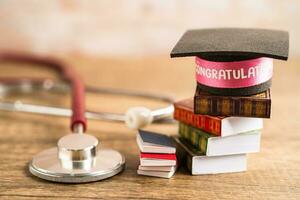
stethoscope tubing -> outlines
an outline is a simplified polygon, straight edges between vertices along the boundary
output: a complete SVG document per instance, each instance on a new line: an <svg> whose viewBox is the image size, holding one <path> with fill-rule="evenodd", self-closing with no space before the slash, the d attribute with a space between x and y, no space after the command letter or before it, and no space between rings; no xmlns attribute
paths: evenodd
<svg viewBox="0 0 300 200"><path fill-rule="evenodd" d="M87 123L85 115L85 91L84 84L79 75L74 71L72 67L70 67L63 63L51 58L33 56L33 55L22 54L6 53L0 53L0 61L9 61L26 63L35 64L47 67L57 71L61 78L70 84L72 97L71 100L72 106L71 127L70 125L72 131L78 127L79 123L81 128L82 126L84 132L86 129Z"/></svg>
<svg viewBox="0 0 300 200"><path fill-rule="evenodd" d="M31 79L11 78L7 78L1 81L0 86L0 95L4 96L10 94L16 93L21 94L25 94L37 91L44 91L49 92L64 93L69 92L70 88L68 84L64 82L55 82L50 79ZM157 94L153 93L122 89L108 88L102 88L91 86L86 86L85 89L86 93L103 94L120 95L139 98L145 98L157 101L165 102L170 105L165 107L156 109L151 111L151 115L153 116L153 122L158 122L163 120L164 122L168 121L165 119L170 119L173 113L174 109L173 105L174 99L166 95ZM41 114L55 116L68 117L72 116L72 109L54 106L39 105L24 103L19 100L16 101L0 101L0 110L20 112L36 114ZM88 109L85 113L85 118L93 120L99 120L113 122L125 122L125 114L103 112L97 111L88 111Z"/></svg>

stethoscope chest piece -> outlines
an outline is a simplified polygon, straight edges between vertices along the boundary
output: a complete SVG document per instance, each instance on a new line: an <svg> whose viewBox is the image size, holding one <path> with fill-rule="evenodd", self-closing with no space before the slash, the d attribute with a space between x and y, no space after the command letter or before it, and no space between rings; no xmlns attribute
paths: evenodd
<svg viewBox="0 0 300 200"><path fill-rule="evenodd" d="M35 156L33 158L29 165L29 169L32 174L43 179L56 182L69 183L80 183L97 181L111 177L124 170L125 164L125 158L117 151L109 149L103 149L97 150L98 140L93 136L86 134L69 134L58 140L58 146L41 152Z"/></svg>

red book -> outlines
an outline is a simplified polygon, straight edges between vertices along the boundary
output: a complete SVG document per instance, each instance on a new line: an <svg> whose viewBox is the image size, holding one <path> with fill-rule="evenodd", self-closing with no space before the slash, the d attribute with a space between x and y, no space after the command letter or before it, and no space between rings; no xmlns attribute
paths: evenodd
<svg viewBox="0 0 300 200"><path fill-rule="evenodd" d="M152 167L159 166L176 166L177 161L176 159L176 155L174 154L161 154L143 153L141 151L140 156L140 165L143 166L154 166Z"/></svg>
<svg viewBox="0 0 300 200"><path fill-rule="evenodd" d="M141 151L140 156L140 158L156 159L172 160L176 160L176 155L174 154L158 154L146 153L142 153Z"/></svg>
<svg viewBox="0 0 300 200"><path fill-rule="evenodd" d="M194 105L192 97L191 99L187 99L182 101L176 102L174 105L175 108L174 113L174 119L179 121L194 128L199 129L207 133L219 136L227 136L234 135L254 130L258 130L263 128L263 120L259 118L238 117L215 116L196 114L194 114Z"/></svg>
<svg viewBox="0 0 300 200"><path fill-rule="evenodd" d="M174 114L174 119L175 119L193 127L198 128L212 134L216 135L221 136L221 121L226 117L222 116L213 116L197 114L194 114L194 105L192 97L191 99L187 99L174 103L174 109L175 107Z"/></svg>

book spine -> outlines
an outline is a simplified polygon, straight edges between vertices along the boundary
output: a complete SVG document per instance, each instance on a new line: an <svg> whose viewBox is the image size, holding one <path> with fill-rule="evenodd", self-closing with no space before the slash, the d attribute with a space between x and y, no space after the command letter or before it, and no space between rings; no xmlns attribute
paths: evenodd
<svg viewBox="0 0 300 200"><path fill-rule="evenodd" d="M266 118L270 118L271 106L271 99L262 99L240 98L228 98L220 96L217 97L213 96L194 96L194 114L211 115L217 115L236 116L251 117Z"/></svg>
<svg viewBox="0 0 300 200"><path fill-rule="evenodd" d="M183 143L180 139L176 137L172 137L176 146L176 154L178 158L179 164L182 166L186 165L188 169L193 175L193 158L194 156L192 152L191 153L192 149L188 149L190 148L184 144Z"/></svg>
<svg viewBox="0 0 300 200"><path fill-rule="evenodd" d="M197 150L206 154L208 138L211 137L210 135L204 132L199 129L194 128L190 126L180 122L179 125L179 134L182 138L186 140Z"/></svg>
<svg viewBox="0 0 300 200"><path fill-rule="evenodd" d="M192 175L193 173L193 157L191 155L187 154L186 163L187 169L189 170Z"/></svg>
<svg viewBox="0 0 300 200"><path fill-rule="evenodd" d="M175 106L174 115L174 119L175 119L182 122L186 124L205 131L212 134L219 136L221 136L221 119L213 118L210 117L205 115L195 114L192 112L188 110L181 108Z"/></svg>

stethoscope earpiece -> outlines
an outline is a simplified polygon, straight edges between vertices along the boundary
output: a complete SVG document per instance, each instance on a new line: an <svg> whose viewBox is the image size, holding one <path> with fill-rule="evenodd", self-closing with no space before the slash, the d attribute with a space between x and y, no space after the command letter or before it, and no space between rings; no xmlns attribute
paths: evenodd
<svg viewBox="0 0 300 200"><path fill-rule="evenodd" d="M128 127L132 129L138 129L143 127L147 125L152 123L153 119L153 114L152 116L151 110L145 107L133 107L129 109L128 110L125 115L125 122Z"/></svg>

